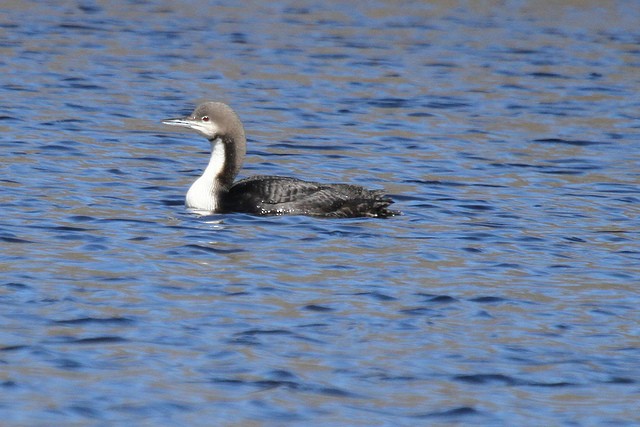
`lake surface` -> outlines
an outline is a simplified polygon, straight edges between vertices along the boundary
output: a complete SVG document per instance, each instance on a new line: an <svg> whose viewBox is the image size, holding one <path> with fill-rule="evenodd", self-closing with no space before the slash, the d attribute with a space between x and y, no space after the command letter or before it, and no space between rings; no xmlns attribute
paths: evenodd
<svg viewBox="0 0 640 427"><path fill-rule="evenodd" d="M640 3L628 1L508 2L369 2L347 7L343 2L251 2L243 3L145 1L141 2L14 2L4 6L0 21L0 204L0 415L7 426L145 425L228 426L632 425L640 423L640 94ZM162 119L186 114L205 99L228 102L242 118L250 141L243 175L274 174L331 182L348 182L388 191L404 215L388 219L323 219L304 217L256 217L240 214L199 216L184 210L184 193L208 161L208 144L201 136L160 125Z"/></svg>

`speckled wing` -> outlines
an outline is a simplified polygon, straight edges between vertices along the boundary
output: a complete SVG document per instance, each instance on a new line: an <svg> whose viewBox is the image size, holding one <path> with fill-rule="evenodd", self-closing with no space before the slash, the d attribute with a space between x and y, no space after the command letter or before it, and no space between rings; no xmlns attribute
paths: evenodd
<svg viewBox="0 0 640 427"><path fill-rule="evenodd" d="M383 192L368 190L359 186L344 184L325 184L300 180L293 178L273 176L255 176L238 181L233 185L225 198L224 207L226 211L243 212L264 215L279 215L288 214L311 215L329 217L388 217L399 213L386 209L393 201L385 196Z"/></svg>

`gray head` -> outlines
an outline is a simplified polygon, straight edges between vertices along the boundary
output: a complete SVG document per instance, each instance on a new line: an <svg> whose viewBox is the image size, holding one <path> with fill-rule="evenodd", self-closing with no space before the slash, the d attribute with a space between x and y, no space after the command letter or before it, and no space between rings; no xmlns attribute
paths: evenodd
<svg viewBox="0 0 640 427"><path fill-rule="evenodd" d="M228 157L228 161L233 165L234 176L240 169L246 153L246 139L243 126L238 116L232 108L225 104L220 102L205 102L197 107L190 116L182 118L166 119L161 122L168 125L186 127L195 130L213 143L220 139L225 145L225 151Z"/></svg>

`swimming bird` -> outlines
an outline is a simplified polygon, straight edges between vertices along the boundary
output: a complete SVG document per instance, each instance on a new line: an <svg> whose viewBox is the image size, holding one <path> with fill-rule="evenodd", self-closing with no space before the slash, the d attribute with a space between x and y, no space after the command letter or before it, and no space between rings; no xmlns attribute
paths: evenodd
<svg viewBox="0 0 640 427"><path fill-rule="evenodd" d="M191 186L186 195L186 207L196 210L217 213L242 212L258 215L302 215L345 218L350 217L389 217L400 213L387 208L393 201L381 191L367 189L357 185L311 182L289 177L273 176L254 176L233 182L242 166L246 152L246 139L243 125L239 117L231 107L221 102L205 102L197 107L190 116L182 118L165 119L161 122L167 125L178 126L193 129L208 139L211 146L211 153L209 161L203 173Z"/></svg>

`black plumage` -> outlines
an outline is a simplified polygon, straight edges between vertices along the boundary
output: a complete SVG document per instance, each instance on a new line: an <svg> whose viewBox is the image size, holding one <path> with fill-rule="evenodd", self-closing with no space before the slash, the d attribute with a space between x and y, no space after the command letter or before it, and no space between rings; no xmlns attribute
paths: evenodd
<svg viewBox="0 0 640 427"><path fill-rule="evenodd" d="M222 209L227 212L243 212L261 215L278 215L291 214L341 218L352 217L388 217L400 213L387 208L393 201L384 195L383 191L369 190L360 186L345 184L327 184L305 181L294 178L274 176L254 176L236 182L222 198Z"/></svg>

